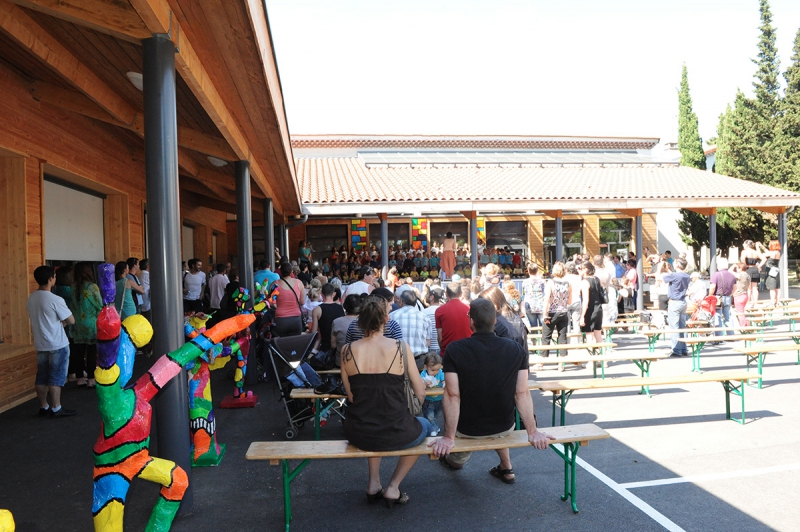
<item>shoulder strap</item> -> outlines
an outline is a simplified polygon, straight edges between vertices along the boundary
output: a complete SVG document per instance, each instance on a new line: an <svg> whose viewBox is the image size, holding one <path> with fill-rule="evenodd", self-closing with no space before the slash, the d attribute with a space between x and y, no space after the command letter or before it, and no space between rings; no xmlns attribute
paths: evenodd
<svg viewBox="0 0 800 532"><path fill-rule="evenodd" d="M397 349L394 357L388 368L386 373L389 373L394 364L395 360L397 360L397 355L401 353L401 366L403 366L402 359L404 354L401 352L403 351L402 347L402 343L401 339L396 341L397 347Z"/></svg>
<svg viewBox="0 0 800 532"><path fill-rule="evenodd" d="M356 360L352 351L352 347L350 342L343 347L342 352L342 359L346 361L349 353L349 358L352 358L356 370L360 375L360 369L358 368Z"/></svg>
<svg viewBox="0 0 800 532"><path fill-rule="evenodd" d="M290 289L295 297L298 308L302 309L301 305L300 305L298 296L294 289L285 279L281 279Z"/></svg>

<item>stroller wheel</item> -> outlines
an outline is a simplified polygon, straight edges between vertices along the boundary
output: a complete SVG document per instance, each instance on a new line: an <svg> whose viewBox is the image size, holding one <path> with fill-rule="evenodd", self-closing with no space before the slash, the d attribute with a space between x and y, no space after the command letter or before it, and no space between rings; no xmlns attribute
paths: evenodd
<svg viewBox="0 0 800 532"><path fill-rule="evenodd" d="M305 423L305 421L300 421L296 423L295 424L295 425L298 429L303 427Z"/></svg>
<svg viewBox="0 0 800 532"><path fill-rule="evenodd" d="M293 428L290 428L286 430L285 435L285 439L290 440L294 439L297 435L297 431Z"/></svg>

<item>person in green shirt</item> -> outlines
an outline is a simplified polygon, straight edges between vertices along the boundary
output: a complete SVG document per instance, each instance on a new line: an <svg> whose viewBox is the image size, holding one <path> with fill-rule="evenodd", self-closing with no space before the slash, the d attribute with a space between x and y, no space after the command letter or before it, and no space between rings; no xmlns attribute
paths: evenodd
<svg viewBox="0 0 800 532"><path fill-rule="evenodd" d="M71 352L71 364L73 371L77 377L77 385L95 387L94 371L96 366L96 342L97 338L96 325L97 317L103 306L99 288L95 283L94 268L90 262L80 262L75 266L74 275L75 284L71 287L70 308L76 321L72 329L74 348Z"/></svg>

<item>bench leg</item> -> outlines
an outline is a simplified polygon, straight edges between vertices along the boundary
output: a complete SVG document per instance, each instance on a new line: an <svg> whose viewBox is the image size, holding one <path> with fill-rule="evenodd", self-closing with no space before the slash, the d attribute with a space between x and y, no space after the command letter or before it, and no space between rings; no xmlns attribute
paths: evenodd
<svg viewBox="0 0 800 532"><path fill-rule="evenodd" d="M700 361L700 355L705 344L705 342L701 342L692 345L692 353L693 367L692 372L701 372Z"/></svg>
<svg viewBox="0 0 800 532"><path fill-rule="evenodd" d="M766 353L759 353L751 355L749 354L746 355L747 361L747 371L749 371L752 363L757 361L757 365L759 377L757 387L762 390L762 377L761 379L763 364L763 359ZM748 382L748 385L753 386L757 384Z"/></svg>
<svg viewBox="0 0 800 532"><path fill-rule="evenodd" d="M634 364L640 369L642 378L650 376L650 370L651 360L641 360L633 360ZM642 386L639 394L645 393L649 398L651 397L650 393L649 386Z"/></svg>
<svg viewBox="0 0 800 532"><path fill-rule="evenodd" d="M307 459L301 462L294 470L291 470L288 460L281 460L283 480L284 500L285 532L289 532L292 518L290 484L303 468L311 461Z"/></svg>
<svg viewBox="0 0 800 532"><path fill-rule="evenodd" d="M655 352L655 348L656 340L660 335L658 334L653 334L648 336L648 352L652 353Z"/></svg>
<svg viewBox="0 0 800 532"><path fill-rule="evenodd" d="M721 381L726 394L726 419L732 419L740 424L744 425L746 420L745 415L745 399L744 397L745 385L744 381L739 381L739 385L737 387L732 381ZM741 419L732 418L730 410L730 396L731 392L741 398L741 406L742 408Z"/></svg>
<svg viewBox="0 0 800 532"><path fill-rule="evenodd" d="M560 405L560 426L565 426L565 408L567 403L573 392L573 390L565 391L567 390L562 390L559 396L558 392L553 392L552 421L552 426L556 426L556 405Z"/></svg>
<svg viewBox="0 0 800 532"><path fill-rule="evenodd" d="M560 497L562 501L570 500L572 509L575 514L579 512L576 501L577 497L576 486L576 461L578 450L580 446L580 442L562 443L564 451L560 451L556 446L550 446L565 462L564 473L564 495Z"/></svg>

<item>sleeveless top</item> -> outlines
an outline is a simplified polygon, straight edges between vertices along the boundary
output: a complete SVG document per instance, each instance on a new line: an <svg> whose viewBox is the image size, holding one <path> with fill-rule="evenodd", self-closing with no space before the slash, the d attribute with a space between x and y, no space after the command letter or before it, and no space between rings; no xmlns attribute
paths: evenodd
<svg viewBox="0 0 800 532"><path fill-rule="evenodd" d="M589 282L589 301L587 309L587 316L593 316L602 311L602 300L600 296L600 291L602 288L597 277L590 277L586 280Z"/></svg>
<svg viewBox="0 0 800 532"><path fill-rule="evenodd" d="M451 251L455 252L457 247L456 241L454 238L448 239L447 238L443 240L442 249L442 251Z"/></svg>
<svg viewBox="0 0 800 532"><path fill-rule="evenodd" d="M343 423L344 432L350 443L363 450L370 451L384 451L401 449L416 440L422 431L422 425L409 411L404 388L405 376L388 373L401 353L399 341L395 355L386 373L374 374L365 374L359 373L349 376L350 389L354 399L347 410L347 415Z"/></svg>
<svg viewBox="0 0 800 532"><path fill-rule="evenodd" d="M327 351L331 349L331 337L333 322L336 319L345 315L345 311L341 305L337 303L323 303L319 305L321 313L318 323L318 332L320 335L320 344L319 349L323 351Z"/></svg>
<svg viewBox="0 0 800 532"><path fill-rule="evenodd" d="M562 280L552 279L553 283L550 295L549 313L556 313L567 312L569 291L569 282Z"/></svg>
<svg viewBox="0 0 800 532"><path fill-rule="evenodd" d="M124 278L116 281L116 288L115 305L120 315L121 321L132 315L136 314L136 308L131 293L131 289L127 285L128 278Z"/></svg>

